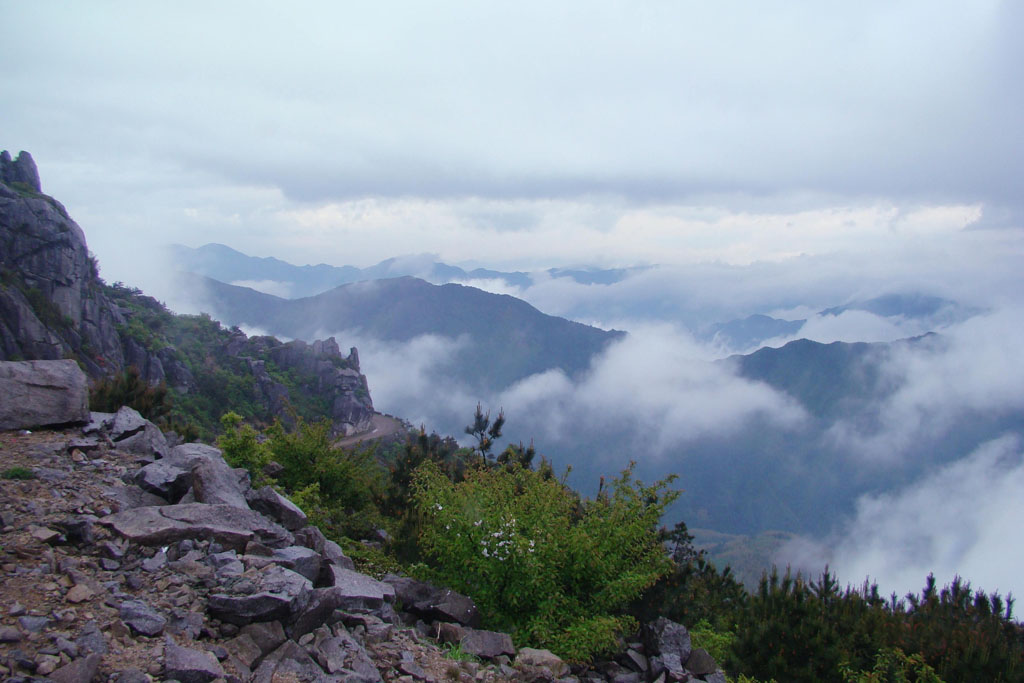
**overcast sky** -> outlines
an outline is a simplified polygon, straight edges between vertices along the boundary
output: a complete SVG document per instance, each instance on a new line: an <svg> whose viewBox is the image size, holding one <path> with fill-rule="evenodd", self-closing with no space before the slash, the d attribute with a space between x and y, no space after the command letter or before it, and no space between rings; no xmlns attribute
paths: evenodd
<svg viewBox="0 0 1024 683"><path fill-rule="evenodd" d="M946 331L955 342L941 358L907 359L884 433L835 432L862 455L881 439L897 447L945 416L1022 404L1019 350L1024 318L1019 308L1024 252L1024 2L917 0L812 1L484 2L32 2L1 0L0 148L31 151L40 167L44 191L61 200L83 229L108 281L121 280L162 296L150 255L157 244L221 242L246 253L304 263L367 266L394 255L430 253L447 262L520 269L583 264L610 266L664 264L608 288L543 278L521 294L544 311L631 330L630 340L595 362L593 373L576 385L555 373L533 377L493 398L514 413L544 412L555 435L566 405L594 418L606 415L607 386L627 387L647 415L683 435L733 428L756 415L787 430L803 418L787 398L693 362L707 352L672 324L765 312L796 319L854 298L896 291L933 293L988 310L988 316ZM1020 534L1018 497L1022 476L1021 436L1010 433L901 490L860 501L851 529L876 528L883 517L900 526L877 538L897 545L909 531L958 543L984 527ZM437 405L430 367L460 341L421 337L408 350L360 340L377 407ZM1019 587L1003 577L1019 575L1020 557L986 542L952 553L937 540L931 553L887 569L874 561L888 546L839 547L833 556L855 580L863 565L900 586L899 574L972 569L990 587ZM823 341L888 339L922 331L863 313L812 320L804 334ZM982 502L954 534L936 510L951 495ZM669 325L634 324L642 306L672 302ZM450 391L460 416L481 398Z"/></svg>
<svg viewBox="0 0 1024 683"><path fill-rule="evenodd" d="M885 244L896 234L918 242L967 227L1019 227L1024 159L1024 41L1024 3L991 1L823 2L452 2L410 3L97 2L66 4L1 0L2 148L32 151L41 169L44 189L64 202L83 228L109 279L130 279L140 243L219 241L254 255L275 255L297 262L367 265L400 253L434 252L447 261L526 267L586 263L605 265L715 261L740 264Z"/></svg>

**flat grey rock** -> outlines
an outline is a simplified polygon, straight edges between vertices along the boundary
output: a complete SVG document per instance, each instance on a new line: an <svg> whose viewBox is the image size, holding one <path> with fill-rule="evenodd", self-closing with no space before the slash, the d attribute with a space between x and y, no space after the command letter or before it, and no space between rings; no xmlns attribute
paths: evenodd
<svg viewBox="0 0 1024 683"><path fill-rule="evenodd" d="M269 565L257 573L255 591L239 594L226 592L209 595L207 609L211 615L223 621L241 626L256 622L287 619L302 612L306 607L313 589L312 584L308 579L292 571L276 565Z"/></svg>
<svg viewBox="0 0 1024 683"><path fill-rule="evenodd" d="M307 578L312 582L316 581L320 573L322 560L320 554L313 550L302 546L289 546L289 547L273 551L272 559L278 564L294 571Z"/></svg>
<svg viewBox="0 0 1024 683"><path fill-rule="evenodd" d="M96 675L102 659L102 654L93 653L83 657L79 658L60 668L50 673L47 679L61 683L91 683Z"/></svg>
<svg viewBox="0 0 1024 683"><path fill-rule="evenodd" d="M510 635L505 633L467 628L461 640L461 644L464 652L485 658L492 658L502 655L514 656L516 652Z"/></svg>
<svg viewBox="0 0 1024 683"><path fill-rule="evenodd" d="M165 647L165 680L177 680L183 683L205 683L224 676L225 672L214 656L207 652L179 646L168 638Z"/></svg>
<svg viewBox="0 0 1024 683"><path fill-rule="evenodd" d="M289 530L294 532L305 527L308 523L307 517L304 512L288 499L269 486L266 486L249 492L246 497L249 507L260 512ZM313 548L319 552L322 548Z"/></svg>
<svg viewBox="0 0 1024 683"><path fill-rule="evenodd" d="M157 611L142 601L134 600L128 600L121 603L120 608L120 617L133 633L152 637L162 634L166 625L166 619Z"/></svg>
<svg viewBox="0 0 1024 683"><path fill-rule="evenodd" d="M34 360L30 361L0 361L0 430L22 429L76 422L88 422L90 418L88 407L88 390L85 375L74 360Z"/></svg>
<svg viewBox="0 0 1024 683"><path fill-rule="evenodd" d="M185 539L200 540L214 540L226 548L242 551L250 541L257 541L273 548L290 547L293 539L290 532L253 511L228 505L207 505L200 502L156 507L142 507L112 514L100 520L102 524L112 527L116 531L133 542L145 545L168 545Z"/></svg>

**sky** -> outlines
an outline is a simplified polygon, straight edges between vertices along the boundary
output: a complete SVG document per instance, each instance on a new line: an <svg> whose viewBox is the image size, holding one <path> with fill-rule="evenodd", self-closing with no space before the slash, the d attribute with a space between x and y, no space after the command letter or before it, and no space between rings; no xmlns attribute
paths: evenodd
<svg viewBox="0 0 1024 683"><path fill-rule="evenodd" d="M659 265L605 288L540 277L525 291L492 282L475 284L523 297L545 312L632 332L577 383L557 374L535 376L488 399L522 415L536 414L538 433L552 438L581 419L605 424L621 415L623 404L607 399L624 390L643 399L627 402L657 452L676 436L729 432L756 416L784 430L798 428L806 416L786 397L703 363L722 354L691 336L697 324L755 313L809 321L800 334L821 341L886 341L927 331L915 321L853 313L822 317L820 309L897 290L942 296L985 312L944 326L951 343L942 353L907 357L890 370L899 386L875 431L837 422L831 436L872 467L953 417L1003 406L1024 411L1018 341L1024 329L1019 300L1024 260L1024 3L987 0L826 1L474 2L1 2L0 148L33 153L45 191L60 200L82 227L108 281L121 280L171 301L157 246L219 242L248 254L303 263L368 266L388 257L425 253L452 264L526 270L551 267ZM859 500L856 514L832 538L812 539L792 553L841 561L854 582L862 570L909 591L932 566L946 573L973 569L989 588L1010 588L1021 562L999 549L997 532L1020 536L1021 434L998 435L902 489ZM402 347L356 338L377 406L469 413L478 398L452 389L437 402L435 368L465 340L424 337ZM930 546L892 560L885 550L910 538L938 539ZM950 496L984 505L943 508ZM874 544L852 544L875 528Z"/></svg>
<svg viewBox="0 0 1024 683"><path fill-rule="evenodd" d="M524 268L564 265L750 263L855 250L926 247L932 238L967 229L1020 227L1024 136L1021 128L1024 6L1013 2L706 2L428 3L24 3L1 0L0 17L9 29L0 45L3 148L30 150L42 170L44 189L64 202L84 229L110 280L146 279L139 255L152 243L176 242L195 247L214 240L258 256L274 255L296 263L369 264L402 253L431 253L448 262Z"/></svg>

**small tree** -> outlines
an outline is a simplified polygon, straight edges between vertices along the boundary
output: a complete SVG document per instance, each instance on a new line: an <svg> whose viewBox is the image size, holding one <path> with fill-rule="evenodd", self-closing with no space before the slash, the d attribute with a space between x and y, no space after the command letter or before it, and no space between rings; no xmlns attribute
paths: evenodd
<svg viewBox="0 0 1024 683"><path fill-rule="evenodd" d="M465 433L476 438L478 443L476 449L484 459L489 456L495 440L500 438L502 428L505 422L505 417L502 408L492 424L490 420L490 411L484 414L478 402L473 423L465 428Z"/></svg>

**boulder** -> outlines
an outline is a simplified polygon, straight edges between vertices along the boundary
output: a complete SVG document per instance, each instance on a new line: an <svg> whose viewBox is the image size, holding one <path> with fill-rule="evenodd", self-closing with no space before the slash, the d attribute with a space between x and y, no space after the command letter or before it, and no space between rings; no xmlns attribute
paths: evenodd
<svg viewBox="0 0 1024 683"><path fill-rule="evenodd" d="M272 560L282 566L298 573L313 582L317 581L321 568L321 556L314 550L300 546L291 546L283 549L273 550Z"/></svg>
<svg viewBox="0 0 1024 683"><path fill-rule="evenodd" d="M331 586L314 589L304 610L294 618L289 627L290 637L297 638L311 632L322 624L336 621L334 614L336 610L352 613L375 613L389 619L394 616L390 611L390 603L394 601L395 595L391 586L354 571L329 564L325 573Z"/></svg>
<svg viewBox="0 0 1024 683"><path fill-rule="evenodd" d="M490 659L502 655L515 656L516 652L510 635L506 633L466 628L460 643L464 652L480 657Z"/></svg>
<svg viewBox="0 0 1024 683"><path fill-rule="evenodd" d="M133 633L151 637L161 635L166 625L166 619L161 614L144 602L137 600L126 600L120 604L120 618Z"/></svg>
<svg viewBox="0 0 1024 683"><path fill-rule="evenodd" d="M248 510L249 506L246 500L237 475L222 459L216 460L211 458L198 463L192 471L192 483L194 495L197 502L214 505L227 505Z"/></svg>
<svg viewBox="0 0 1024 683"><path fill-rule="evenodd" d="M269 565L258 572L254 580L256 584L256 591L237 594L228 592L214 594L209 597L207 608L211 615L225 622L241 626L254 622L288 619L304 610L307 606L312 588L312 583L304 577L292 571L276 565Z"/></svg>
<svg viewBox="0 0 1024 683"><path fill-rule="evenodd" d="M344 604L341 608L351 611L361 611L372 610L381 606L386 602L393 603L395 599L395 592L393 587L388 584L361 573L334 565L330 565L329 570L331 589L344 597Z"/></svg>
<svg viewBox="0 0 1024 683"><path fill-rule="evenodd" d="M308 652L294 641L288 640L265 658L254 672L249 680L253 683L270 683L280 681L325 681L329 680L319 666L311 657Z"/></svg>
<svg viewBox="0 0 1024 683"><path fill-rule="evenodd" d="M109 435L112 441L117 442L125 439L143 430L149 422L139 413L135 410L127 406L122 406L114 415L111 421L108 429Z"/></svg>
<svg viewBox="0 0 1024 683"><path fill-rule="evenodd" d="M691 653L685 664L686 669L692 673L701 676L711 674L718 670L718 665L714 658L703 648L696 648Z"/></svg>
<svg viewBox="0 0 1024 683"><path fill-rule="evenodd" d="M112 514L101 519L100 523L111 527L120 534L133 542L145 545L166 545L186 539L198 540L203 539L216 541L226 548L242 551L250 541L257 541L273 548L292 546L293 537L288 531L253 511L228 505L208 505L200 503L174 505L135 508Z"/></svg>
<svg viewBox="0 0 1024 683"><path fill-rule="evenodd" d="M250 624L241 628L239 635L244 635L250 637L259 648L261 652L261 656L268 654L278 648L287 638L285 631L281 623L277 621L270 621Z"/></svg>
<svg viewBox="0 0 1024 683"><path fill-rule="evenodd" d="M319 664L328 674L335 675L349 674L345 679L364 681L368 683L382 681L380 673L363 647L341 624L336 624L332 627L322 626L316 630L312 651L313 656Z"/></svg>
<svg viewBox="0 0 1024 683"><path fill-rule="evenodd" d="M176 680L182 683L205 683L224 676L225 672L215 658L210 653L189 648L180 647L168 638L165 647L165 663L164 668L165 680Z"/></svg>
<svg viewBox="0 0 1024 683"><path fill-rule="evenodd" d="M131 453L161 457L167 456L169 450L166 440L161 431L151 422L142 417L138 412L127 406L122 406L115 414L109 430L109 436L117 449Z"/></svg>
<svg viewBox="0 0 1024 683"><path fill-rule="evenodd" d="M50 673L47 679L61 683L90 683L95 678L103 656L97 653L93 653L86 656L81 657Z"/></svg>
<svg viewBox="0 0 1024 683"><path fill-rule="evenodd" d="M691 639L686 627L662 616L647 625L644 632L646 651L649 655L671 655L677 657L681 663L685 663L691 655Z"/></svg>
<svg viewBox="0 0 1024 683"><path fill-rule="evenodd" d="M88 393L85 375L76 363L70 360L37 360L33 361L0 361L0 430L23 429L59 424L89 421Z"/></svg>
<svg viewBox="0 0 1024 683"><path fill-rule="evenodd" d="M187 470L191 470L203 461L211 460L220 461L226 465L220 450L210 445L195 442L191 442L172 447L166 457L167 462Z"/></svg>
<svg viewBox="0 0 1024 683"><path fill-rule="evenodd" d="M192 472L177 465L169 463L165 458L140 468L136 473L133 480L140 488L147 492L160 497L165 501L173 503L179 501L192 485Z"/></svg>
<svg viewBox="0 0 1024 683"><path fill-rule="evenodd" d="M250 507L273 520L290 531L298 531L308 524L307 516L300 508L268 485L259 489L250 491L246 496L246 501ZM306 545L318 552L323 551L322 541L319 548L312 545ZM306 546L300 539L296 534L296 541Z"/></svg>
<svg viewBox="0 0 1024 683"><path fill-rule="evenodd" d="M382 580L393 587L397 598L401 603L404 610L420 617L427 621L441 621L454 622L472 627L479 624L479 613L472 599L449 589L445 589L407 577L388 574Z"/></svg>
<svg viewBox="0 0 1024 683"><path fill-rule="evenodd" d="M547 669L552 674L554 678L561 678L569 674L570 668L566 662L550 651L545 649L537 649L524 647L520 649L514 661L515 666Z"/></svg>

